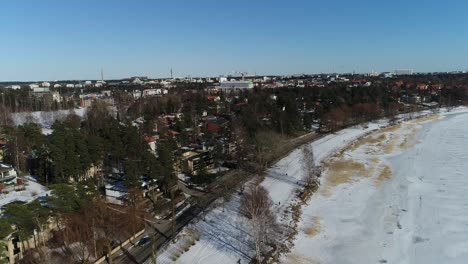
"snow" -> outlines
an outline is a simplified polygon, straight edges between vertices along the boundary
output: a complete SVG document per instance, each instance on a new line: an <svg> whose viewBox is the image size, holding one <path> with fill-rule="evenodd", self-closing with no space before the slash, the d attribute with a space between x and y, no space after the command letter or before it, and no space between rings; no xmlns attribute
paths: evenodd
<svg viewBox="0 0 468 264"><path fill-rule="evenodd" d="M200 235L200 239L186 252L176 259L175 263L235 263L240 259L242 263L248 263L254 254L254 248L250 241L248 225L244 217L240 216L239 212L240 196L235 194L225 203L208 212L204 219L192 224L187 228L196 230ZM266 177L262 184L269 192L273 202L277 205L275 209L278 214L295 198L295 190L301 186L297 183L302 178L300 167L301 150L297 149L268 170ZM343 130L313 142L316 158L323 158L340 149L347 143L386 124L386 122L369 124L367 128L360 126ZM179 243L170 245L159 254L158 263L174 263L174 252ZM180 235L178 239L184 239L184 235Z"/></svg>
<svg viewBox="0 0 468 264"><path fill-rule="evenodd" d="M378 159L377 168L371 178L356 174L352 182L341 184L333 188L330 194L319 191L303 209L303 214L299 226L299 233L291 253L281 259L285 263L465 263L468 256L468 228L468 205L465 201L464 196L467 190L468 180L464 175L468 168L466 161L468 157L468 114L462 109L448 113L442 113L443 118L429 122L406 122L397 130L386 133L398 137L394 150L389 153L374 152L380 148L368 143L347 151L339 158L362 162ZM378 185L375 180L384 165L390 166L393 171L391 178ZM418 132L414 145L407 149L399 147L404 139L411 139L415 128ZM306 230L312 226L318 231L316 235L308 235ZM321 190L327 185L327 173L324 174Z"/></svg>
<svg viewBox="0 0 468 264"><path fill-rule="evenodd" d="M22 178L25 186L25 190L21 191L12 191L6 194L1 192L0 197L0 207L16 201L26 202L30 202L39 197L50 193L50 191L44 186L36 182L33 178L29 177L24 177L26 178Z"/></svg>
<svg viewBox="0 0 468 264"><path fill-rule="evenodd" d="M83 119L86 113L86 108L79 108L77 109L69 110L47 111L24 112L12 113L12 117L13 121L16 126L22 125L28 122L32 122L38 124L42 129L43 134L50 134L53 132L51 127L55 121L65 118L72 111Z"/></svg>

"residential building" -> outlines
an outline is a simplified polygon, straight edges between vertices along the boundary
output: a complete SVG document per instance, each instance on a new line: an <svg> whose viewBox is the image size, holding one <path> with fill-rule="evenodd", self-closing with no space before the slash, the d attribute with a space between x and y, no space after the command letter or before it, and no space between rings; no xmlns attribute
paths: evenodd
<svg viewBox="0 0 468 264"><path fill-rule="evenodd" d="M0 163L0 184L3 184L15 181L16 184L16 179L17 175L16 170L11 166L6 164Z"/></svg>
<svg viewBox="0 0 468 264"><path fill-rule="evenodd" d="M52 92L52 99L58 103L60 103L64 100L63 99L59 92Z"/></svg>
<svg viewBox="0 0 468 264"><path fill-rule="evenodd" d="M214 160L210 151L206 150L190 150L182 154L181 163L181 167L182 171L192 175L197 175L202 168L210 169L214 169Z"/></svg>
<svg viewBox="0 0 468 264"><path fill-rule="evenodd" d="M32 88L34 93L50 92L48 91L50 91L49 87L35 87L33 88Z"/></svg>
<svg viewBox="0 0 468 264"><path fill-rule="evenodd" d="M162 93L162 89L146 89L142 91L142 96L145 97L153 96L157 95L161 95Z"/></svg>
<svg viewBox="0 0 468 264"><path fill-rule="evenodd" d="M254 87L254 83L251 81L226 81L220 83L220 88L223 89L251 89Z"/></svg>

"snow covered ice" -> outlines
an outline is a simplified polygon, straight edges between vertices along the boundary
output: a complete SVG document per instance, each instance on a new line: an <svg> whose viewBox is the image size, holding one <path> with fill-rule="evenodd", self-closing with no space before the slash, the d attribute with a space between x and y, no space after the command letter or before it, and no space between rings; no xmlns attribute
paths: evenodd
<svg viewBox="0 0 468 264"><path fill-rule="evenodd" d="M389 163L393 174L381 184L376 184L376 178L357 175L352 182L339 185L333 188L329 194L317 193L305 208L300 225L301 231L290 254L282 258L285 263L397 263L468 263L468 202L466 195L468 188L468 114L448 114L442 119L426 123L405 123L398 129L389 133L396 137L411 139L413 132L417 132L412 146L398 145L406 148L396 148L388 153L372 152L371 143L345 152L346 158L361 162L378 157L381 163ZM317 225L318 233L312 236L306 234L306 229L312 225ZM323 182L326 187L327 174ZM320 219L318 225L316 219Z"/></svg>

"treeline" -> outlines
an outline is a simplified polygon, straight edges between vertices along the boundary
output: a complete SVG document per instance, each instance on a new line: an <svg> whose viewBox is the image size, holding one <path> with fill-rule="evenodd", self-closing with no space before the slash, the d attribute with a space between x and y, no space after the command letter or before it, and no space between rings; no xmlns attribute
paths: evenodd
<svg viewBox="0 0 468 264"><path fill-rule="evenodd" d="M41 133L41 129L35 124L29 123L16 128L11 127L9 132L8 151L5 158L6 162L11 163L23 171L29 170L33 175L37 175L42 183L48 184L75 182L85 180L98 172L108 175L116 172L123 175L126 183L129 187L137 186L142 176L159 180L165 190L177 182L173 171L174 157L173 153L174 149L173 140L169 138L160 141L158 148L158 158L149 150L148 145L143 139L142 134L129 122L120 122L111 115L105 105L96 103L90 108L84 121L75 115L69 115L64 121L57 121L52 125L53 133L49 136L45 136Z"/></svg>
<svg viewBox="0 0 468 264"><path fill-rule="evenodd" d="M66 101L64 100L61 102L54 101L51 96L47 95L43 96L31 96L31 90L28 88L22 88L17 90L0 88L0 104L7 109L12 112L19 112L42 111L53 111L63 109L72 109L75 107L75 103L72 101Z"/></svg>
<svg viewBox="0 0 468 264"><path fill-rule="evenodd" d="M395 114L399 106L388 88L384 86L358 87L349 87L344 84L336 84L329 87L293 88L284 88L272 90L264 90L256 89L251 93L246 92L240 95L236 100L233 107L237 111L237 115L251 136L262 130L272 130L283 135L293 135L310 129L313 122L324 128L334 123L338 124L343 122L347 124L357 123L382 116Z"/></svg>

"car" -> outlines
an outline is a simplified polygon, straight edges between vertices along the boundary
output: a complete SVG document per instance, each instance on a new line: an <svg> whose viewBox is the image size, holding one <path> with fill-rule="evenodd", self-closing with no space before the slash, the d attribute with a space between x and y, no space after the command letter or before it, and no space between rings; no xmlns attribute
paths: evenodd
<svg viewBox="0 0 468 264"><path fill-rule="evenodd" d="M138 246L142 246L146 244L150 241L150 237L147 235L146 235L138 241L136 245Z"/></svg>

